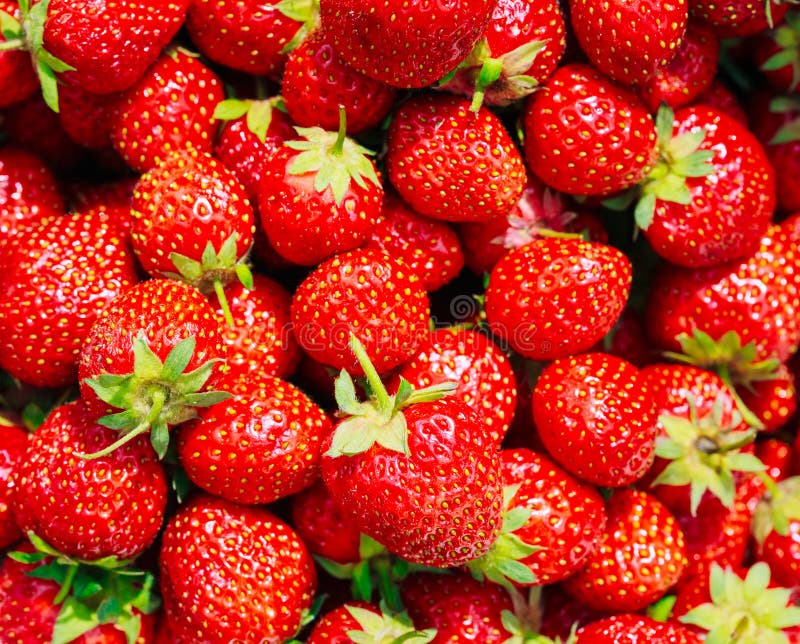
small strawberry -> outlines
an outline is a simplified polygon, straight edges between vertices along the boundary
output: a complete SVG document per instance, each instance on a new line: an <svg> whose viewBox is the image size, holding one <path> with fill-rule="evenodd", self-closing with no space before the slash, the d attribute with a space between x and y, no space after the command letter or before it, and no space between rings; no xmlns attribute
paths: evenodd
<svg viewBox="0 0 800 644"><path fill-rule="evenodd" d="M534 388L532 406L533 416L540 438L554 459L571 473L592 484L610 487L626 486L642 477L653 461L655 444L655 411L652 400L646 393L645 381L638 369L624 360L603 353L589 353L556 360L543 371Z"/></svg>
<svg viewBox="0 0 800 644"><path fill-rule="evenodd" d="M588 350L612 328L625 306L631 283L631 267L626 257L613 247L598 243L567 239L543 238L509 252L497 262L492 271L486 291L486 312L491 331L523 356L535 360L550 360Z"/></svg>
<svg viewBox="0 0 800 644"><path fill-rule="evenodd" d="M521 157L500 119L485 107L473 112L468 101L453 96L423 94L410 99L395 112L388 133L386 161L389 178L400 195L416 212L437 219L452 221L485 221L493 217L507 214L521 196L526 180L525 168Z"/></svg>
<svg viewBox="0 0 800 644"><path fill-rule="evenodd" d="M15 488L15 480L14 473L21 465L28 445L29 435L22 426L20 421L6 413L0 412L0 551L17 542L23 535L12 512L11 504Z"/></svg>
<svg viewBox="0 0 800 644"><path fill-rule="evenodd" d="M4 108L28 98L35 94L40 86L30 57L27 52L23 50L21 42L19 49L6 49L13 44L14 36L20 37L21 27L17 31L15 23L8 19L11 18L19 24L19 4L14 0L1 0L0 7L4 21L3 32L0 36L0 64L0 108Z"/></svg>
<svg viewBox="0 0 800 644"><path fill-rule="evenodd" d="M65 210L59 186L51 171L39 158L24 150L5 146L0 152L0 233L5 237L9 237L26 222L39 219L49 215L62 215Z"/></svg>
<svg viewBox="0 0 800 644"><path fill-rule="evenodd" d="M379 373L385 373L409 359L427 335L430 312L428 298L421 284L405 263L382 252L366 249L338 255L317 267L298 287L294 294L291 309L295 336L303 349L316 360L339 369L343 368L360 374L362 369L347 345L350 333L358 333Z"/></svg>
<svg viewBox="0 0 800 644"><path fill-rule="evenodd" d="M406 613L394 614L384 607L380 608L365 602L349 602L326 613L315 626L306 641L307 644L348 644L355 641L370 642L396 641L400 637L402 642L408 642L412 644L424 644L434 641L436 629L417 630Z"/></svg>
<svg viewBox="0 0 800 644"><path fill-rule="evenodd" d="M228 501L201 494L183 506L169 522L163 536L159 559L160 583L169 627L176 641L251 642L283 642L291 639L300 626L303 615L310 607L316 584L316 576L312 559L295 532L282 521L263 508L238 506Z"/></svg>
<svg viewBox="0 0 800 644"><path fill-rule="evenodd" d="M784 22L767 32L757 35L754 44L753 57L770 86L778 93L790 93L795 91L800 83L800 12L790 11L785 15Z"/></svg>
<svg viewBox="0 0 800 644"><path fill-rule="evenodd" d="M720 3L715 0L689 0L689 9L692 15L712 25L720 37L749 36L765 30L779 24L789 9L791 0L732 0Z"/></svg>
<svg viewBox="0 0 800 644"><path fill-rule="evenodd" d="M635 185L649 173L657 158L655 124L644 104L631 92L616 85L589 66L571 63L560 67L540 90L527 99L524 108L524 147L526 160L533 173L549 186L565 193L577 195L608 195Z"/></svg>
<svg viewBox="0 0 800 644"><path fill-rule="evenodd" d="M711 84L706 91L696 97L693 104L709 106L719 112L727 115L746 127L748 127L748 121L747 116L736 95L721 81L717 78Z"/></svg>
<svg viewBox="0 0 800 644"><path fill-rule="evenodd" d="M575 644L618 644L624 641L627 644L701 644L702 640L695 633L680 625L667 622L659 622L647 616L628 613L622 613L588 624L580 628L575 634Z"/></svg>
<svg viewBox="0 0 800 644"><path fill-rule="evenodd" d="M571 23L577 39L592 64L607 76L621 83L634 84L644 82L666 66L675 53L685 33L688 17L687 0L668 2L650 1L636 4L623 0L611 0L600 8L591 0L569 0Z"/></svg>
<svg viewBox="0 0 800 644"><path fill-rule="evenodd" d="M416 0L409 2L386 0L374 6L367 7L357 0L320 0L322 28L347 64L362 73L397 87L417 88L432 84L454 69L469 52L488 25L497 0L460 0L456 2L433 4Z"/></svg>

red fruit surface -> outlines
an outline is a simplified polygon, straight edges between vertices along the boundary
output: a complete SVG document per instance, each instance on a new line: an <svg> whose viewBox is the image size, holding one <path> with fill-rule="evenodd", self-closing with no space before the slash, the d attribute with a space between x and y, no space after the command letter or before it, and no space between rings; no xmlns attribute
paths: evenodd
<svg viewBox="0 0 800 644"><path fill-rule="evenodd" d="M14 49L0 52L0 109L26 99L35 94L39 87L39 83L28 53L23 49ZM1 0L0 5L0 11L19 19L18 3L13 0ZM0 35L0 42L7 42L7 37Z"/></svg>
<svg viewBox="0 0 800 644"><path fill-rule="evenodd" d="M111 147L111 133L114 122L117 116L116 111L122 96L121 92L103 95L92 94L77 86L64 85L59 88L59 120L62 128L73 141L86 148L101 150Z"/></svg>
<svg viewBox="0 0 800 644"><path fill-rule="evenodd" d="M51 171L38 157L24 150L13 147L4 147L0 152L0 235L10 236L27 222L40 219L48 215L60 215L64 213L64 205L59 186Z"/></svg>
<svg viewBox="0 0 800 644"><path fill-rule="evenodd" d="M797 409L797 394L794 377L785 365L781 365L773 379L754 382L750 387L740 387L739 393L745 405L764 425L763 432L776 431L786 424L794 415Z"/></svg>
<svg viewBox="0 0 800 644"><path fill-rule="evenodd" d="M767 17L768 6L774 24L779 24L791 6L776 0L767 0L754 2L750 0L727 0L721 3L714 0L689 0L689 8L692 15L711 24L721 37L746 36L766 30L770 26Z"/></svg>
<svg viewBox="0 0 800 644"><path fill-rule="evenodd" d="M377 616L381 615L381 610L377 607L362 601L350 601L345 604L326 612L315 625L308 637L305 644L349 644L353 641L347 633L351 631L366 634L360 623L356 620L348 610L348 607L360 608L372 612ZM377 637L383 633L368 633Z"/></svg>
<svg viewBox="0 0 800 644"><path fill-rule="evenodd" d="M643 615L639 615L628 613L622 613L584 626L577 631L575 644L700 644L703 640L696 634L680 624L667 622L660 622Z"/></svg>
<svg viewBox="0 0 800 644"><path fill-rule="evenodd" d="M14 473L21 465L28 445L29 433L14 419L2 413L0 417L0 551L12 545L22 537L22 533L18 526L11 508L11 504L15 489Z"/></svg>
<svg viewBox="0 0 800 644"><path fill-rule="evenodd" d="M723 82L716 78L707 89L694 100L694 104L701 105L706 105L732 118L744 126L748 128L748 120L745 112L736 96Z"/></svg>

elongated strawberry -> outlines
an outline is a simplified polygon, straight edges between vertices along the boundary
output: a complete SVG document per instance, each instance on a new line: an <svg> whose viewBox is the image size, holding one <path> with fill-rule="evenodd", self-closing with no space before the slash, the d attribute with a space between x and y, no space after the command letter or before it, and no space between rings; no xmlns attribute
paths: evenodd
<svg viewBox="0 0 800 644"><path fill-rule="evenodd" d="M62 386L72 383L76 378L78 352L99 312L117 295L136 283L138 279L128 239L108 214L102 211L92 211L68 216L50 216L23 228L18 233L3 240L3 251L0 257L0 347L0 366L19 379L36 386Z"/></svg>
<svg viewBox="0 0 800 644"><path fill-rule="evenodd" d="M29 435L17 419L8 414L0 413L0 468L0 551L19 540L23 536L11 509L11 501L13 497L15 485L14 473L20 465L27 448Z"/></svg>
<svg viewBox="0 0 800 644"><path fill-rule="evenodd" d="M631 269L627 258L617 250L607 245L570 239L543 238L511 251L498 261L491 274L486 292L486 314L492 332L509 343L514 350L533 360L550 360L587 350L603 337L613 326L625 306L631 284Z"/></svg>
<svg viewBox="0 0 800 644"><path fill-rule="evenodd" d="M5 146L0 152L0 232L5 236L9 236L26 222L38 219L48 215L61 215L64 211L64 204L58 183L49 168L36 156L24 150Z"/></svg>
<svg viewBox="0 0 800 644"><path fill-rule="evenodd" d="M395 112L388 134L386 162L389 178L400 195L415 211L430 217L451 221L484 221L507 213L518 200L524 188L526 177L522 159L500 120L485 107L471 112L469 101L451 96L422 94L407 101Z"/></svg>
<svg viewBox="0 0 800 644"><path fill-rule="evenodd" d="M295 532L285 523L263 508L239 506L224 500L201 494L183 506L166 527L159 556L160 582L169 628L177 641L255 641L282 642L291 639L300 625L303 613L309 609L316 586L316 576L312 559Z"/></svg>
<svg viewBox="0 0 800 644"><path fill-rule="evenodd" d="M680 625L666 622L659 622L647 616L628 613L623 613L585 625L575 633L575 644L616 644L622 641L632 644L699 644L703 641L695 633Z"/></svg>
<svg viewBox="0 0 800 644"><path fill-rule="evenodd" d="M456 2L432 4L418 0L402 3L395 0L387 0L368 8L356 0L320 0L322 27L346 62L361 73L398 87L422 87L433 83L446 75L467 55L488 24L497 0L460 0Z"/></svg>

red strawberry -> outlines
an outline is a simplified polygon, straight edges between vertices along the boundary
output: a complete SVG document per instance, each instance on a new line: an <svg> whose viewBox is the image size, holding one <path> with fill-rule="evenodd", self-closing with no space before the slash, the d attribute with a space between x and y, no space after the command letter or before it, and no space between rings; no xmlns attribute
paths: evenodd
<svg viewBox="0 0 800 644"><path fill-rule="evenodd" d="M315 32L290 53L282 76L281 93L288 113L297 124L304 127L318 126L326 130L337 131L341 107L345 109L348 134L352 135L380 124L392 108L397 95L396 89L362 74L343 62L335 49L321 32Z"/></svg>
<svg viewBox="0 0 800 644"><path fill-rule="evenodd" d="M64 131L73 141L86 148L101 150L110 148L112 143L111 135L114 122L117 117L117 109L123 95L119 93L100 95L90 93L77 86L63 85L59 90L59 121Z"/></svg>
<svg viewBox="0 0 800 644"><path fill-rule="evenodd" d="M531 170L546 184L562 192L578 195L606 195L623 190L641 181L651 169L657 157L655 125L644 104L631 92L617 86L589 66L578 64L567 64L558 69L541 90L530 97L524 107L525 156Z"/></svg>
<svg viewBox="0 0 800 644"><path fill-rule="evenodd" d="M775 29L759 34L754 41L753 57L770 86L779 93L790 93L795 91L800 83L800 15L795 11L789 11L780 25L776 24Z"/></svg>
<svg viewBox="0 0 800 644"><path fill-rule="evenodd" d="M641 368L654 361L656 357L648 340L646 330L646 321L639 311L628 307L623 312L609 335L604 338L603 345L605 352L623 359Z"/></svg>
<svg viewBox="0 0 800 644"><path fill-rule="evenodd" d="M758 33L774 25L779 24L791 6L782 0L729 0L721 3L714 0L689 0L689 9L694 16L710 23L721 37L745 36Z"/></svg>
<svg viewBox="0 0 800 644"><path fill-rule="evenodd" d="M402 638L401 642L410 642L416 644L423 644L433 641L436 631L432 629L417 631L406 613L395 614L364 602L349 602L325 614L315 626L306 641L307 644L350 644L357 637L364 641L377 641L383 638L387 641L394 641L398 638Z"/></svg>
<svg viewBox="0 0 800 644"><path fill-rule="evenodd" d="M644 492L631 489L621 489L614 492L608 504L608 522L597 551L587 559L585 567L563 582L565 589L571 594L595 609L623 612L638 611L660 598L678 581L686 564L686 546L683 534L671 513L658 500Z"/></svg>
<svg viewBox="0 0 800 644"><path fill-rule="evenodd" d="M178 451L181 462L189 477L196 485L213 494L240 504L266 504L295 493L310 485L319 475L320 444L331 430L331 423L325 413L297 388L259 369L232 373L219 379L218 386L234 397L200 411L197 417L181 427L178 442Z"/></svg>
<svg viewBox="0 0 800 644"><path fill-rule="evenodd" d="M628 260L620 251L603 244L567 239L543 238L509 252L497 263L492 271L486 291L486 312L491 331L524 356L534 360L551 360L589 349L611 329L625 306L631 284L631 268Z"/></svg>
<svg viewBox="0 0 800 644"><path fill-rule="evenodd" d="M655 442L655 411L643 377L637 368L621 359L603 353L590 353L556 360L543 371L534 388L532 406L534 421L541 439L554 459L572 474L596 485L611 487L625 486L641 478L653 462Z"/></svg>
<svg viewBox="0 0 800 644"><path fill-rule="evenodd" d="M287 51L300 40L315 22L317 9L314 2L265 3L260 0L191 0L187 17L186 25L189 36L204 56L221 65L257 76L279 76L285 61Z"/></svg>
<svg viewBox="0 0 800 644"><path fill-rule="evenodd" d="M688 9L686 0L671 2L648 1L633 4L624 0L612 0L600 8L591 0L570 0L571 24L581 47L595 67L611 78L622 83L635 84L645 81L665 66L674 55L684 35L688 18Z"/></svg>
<svg viewBox="0 0 800 644"><path fill-rule="evenodd" d="M395 0L385 0L368 8L357 0L321 0L322 28L344 60L359 72L398 87L422 87L434 83L456 67L469 52L488 25L497 0L461 0L457 2L432 4L418 0L402 3Z"/></svg>
<svg viewBox="0 0 800 644"><path fill-rule="evenodd" d="M775 481L781 481L794 473L792 447L789 443L779 438L765 438L756 442L755 449L755 453L765 466L765 474Z"/></svg>
<svg viewBox="0 0 800 644"><path fill-rule="evenodd" d="M437 567L461 565L486 553L499 534L502 510L500 464L494 441L489 438L478 418L467 405L452 396L441 398L442 394L453 390L451 383L416 391L403 380L396 395L389 396L363 346L352 336L350 344L367 378L374 398L359 404L351 377L343 370L336 382L337 403L347 417L338 423L324 443L322 466L323 480L339 506L351 511L360 530L384 546L391 552L414 563Z"/></svg>
<svg viewBox="0 0 800 644"><path fill-rule="evenodd" d="M381 374L408 360L428 333L429 303L421 284L403 262L382 252L366 249L342 254L318 266L298 287L294 294L291 309L295 335L302 348L316 360L336 368L361 373L361 368L348 347L350 333L358 333L366 348L367 353Z"/></svg>
<svg viewBox="0 0 800 644"><path fill-rule="evenodd" d="M130 212L130 205L138 178L130 177L102 183L74 181L67 185L67 191L68 202L73 210L85 211L93 209L127 208ZM120 222L126 231L130 230L130 213Z"/></svg>
<svg viewBox="0 0 800 644"><path fill-rule="evenodd" d="M23 150L12 147L4 147L0 152L0 233L5 237L10 236L27 221L40 219L48 215L61 215L64 211L64 204L57 181L46 165L37 157Z"/></svg>
<svg viewBox="0 0 800 644"><path fill-rule="evenodd" d="M540 631L542 635L549 637L555 640L560 637L562 642L568 642L574 627L580 627L601 620L608 616L607 612L595 610L569 595L562 589L560 584L546 586L542 595L542 622Z"/></svg>
<svg viewBox="0 0 800 644"><path fill-rule="evenodd" d="M469 101L451 96L422 94L407 101L395 113L388 132L386 161L389 178L401 197L419 214L449 221L484 221L507 213L520 198L526 182L525 170L522 159L499 118L483 106L476 112L471 111Z"/></svg>
<svg viewBox="0 0 800 644"><path fill-rule="evenodd" d="M29 55L22 47L18 49L13 49L0 51L0 109L26 99L35 94L39 87L39 82ZM20 17L18 1L10 0L1 0L0 5L0 11L18 21ZM5 26L4 32L0 37L0 43L8 43L12 39Z"/></svg>
<svg viewBox="0 0 800 644"><path fill-rule="evenodd" d="M716 111L727 115L746 127L748 126L748 120L746 115L735 94L728 89L719 79L715 79L706 91L696 97L693 104L702 105L706 105L716 110Z"/></svg>
<svg viewBox="0 0 800 644"><path fill-rule="evenodd" d="M452 393L477 412L492 440L499 444L509 427L516 407L516 379L509 360L496 344L485 335L477 331L455 327L435 330L412 358L401 366L396 375L418 388L449 382L459 383Z"/></svg>
<svg viewBox="0 0 800 644"><path fill-rule="evenodd" d="M224 98L221 81L212 71L191 54L179 48L164 53L139 81L122 96L118 115L112 130L112 140L115 149L130 167L139 172L148 171L172 151L192 147L199 152L211 152L216 134L217 124L213 116L215 108Z"/></svg>
<svg viewBox="0 0 800 644"><path fill-rule="evenodd" d="M774 580L781 585L791 588L800 587L800 513L797 506L800 495L800 477L793 477L769 486L768 494L759 502L753 517L752 530L755 542L756 557L770 566Z"/></svg>
<svg viewBox="0 0 800 644"><path fill-rule="evenodd" d="M780 365L772 378L754 382L747 386L740 387L740 395L743 403L763 425L762 431L776 431L785 425L794 415L797 409L797 394L794 377L784 365Z"/></svg>
<svg viewBox="0 0 800 644"><path fill-rule="evenodd" d="M161 591L170 629L177 641L255 641L282 642L291 639L299 627L304 613L309 609L316 585L314 565L308 551L290 527L262 507L248 508L206 495L198 495L182 507L167 525L163 537L159 561Z"/></svg>
<svg viewBox="0 0 800 644"><path fill-rule="evenodd" d="M3 550L20 539L22 535L12 511L11 506L15 488L14 472L21 466L28 444L29 435L17 420L8 414L0 412L0 550Z"/></svg>
<svg viewBox="0 0 800 644"><path fill-rule="evenodd" d="M113 298L138 280L128 240L109 215L101 210L67 216L50 216L21 229L16 235L4 238L0 258L0 336L3 348L0 352L0 366L22 381L37 386L62 386L72 383L76 379L78 353L97 315Z"/></svg>
<svg viewBox="0 0 800 644"><path fill-rule="evenodd" d="M646 616L627 613L622 613L585 625L575 633L575 644L617 644L622 642L633 644L701 644L702 640L692 631L678 624L657 621Z"/></svg>
<svg viewBox="0 0 800 644"><path fill-rule="evenodd" d="M137 556L152 542L161 526L166 502L166 478L153 450L144 438L139 438L107 456L94 460L86 460L81 456L102 449L114 442L116 435L112 430L96 424L93 416L81 400L54 409L32 437L24 458L15 470L15 489L12 506L20 528L25 532L30 531L66 555L89 561L110 557L125 559Z"/></svg>

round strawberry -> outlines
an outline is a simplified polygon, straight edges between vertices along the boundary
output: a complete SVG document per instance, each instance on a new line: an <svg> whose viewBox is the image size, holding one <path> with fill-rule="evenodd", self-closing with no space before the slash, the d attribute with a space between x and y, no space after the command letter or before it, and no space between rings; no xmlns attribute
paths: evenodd
<svg viewBox="0 0 800 644"><path fill-rule="evenodd" d="M528 166L544 183L562 192L577 195L606 195L623 190L640 182L651 169L657 157L655 124L643 103L631 92L617 86L592 68L581 64L568 64L558 69L542 88L528 99L524 108L524 150Z"/></svg>
<svg viewBox="0 0 800 644"><path fill-rule="evenodd" d="M423 94L408 100L395 112L388 133L386 161L389 178L400 195L416 212L437 219L452 221L484 221L507 213L520 197L526 183L526 173L521 157L499 118L485 107L472 112L469 101L452 96Z"/></svg>
<svg viewBox="0 0 800 644"><path fill-rule="evenodd" d="M0 412L0 551L13 544L21 538L22 533L12 512L11 504L15 487L14 472L21 466L28 444L29 434L12 416Z"/></svg>
<svg viewBox="0 0 800 644"><path fill-rule="evenodd" d="M14 147L3 147L0 151L0 232L4 237L10 236L27 222L39 219L49 215L60 215L64 213L64 204L57 181L45 163L33 154Z"/></svg>
<svg viewBox="0 0 800 644"><path fill-rule="evenodd" d="M628 613L623 613L585 625L575 633L575 644L617 644L621 642L633 644L701 644L702 640L692 631L678 624L657 621L647 616Z"/></svg>
<svg viewBox="0 0 800 644"><path fill-rule="evenodd" d="M615 324L626 303L631 283L631 269L629 261L621 252L607 245L570 239L543 238L509 252L497 262L492 271L486 291L486 313L491 331L497 336L508 342L514 350L533 360L550 360L587 350L603 337Z"/></svg>
<svg viewBox="0 0 800 644"><path fill-rule="evenodd" d="M239 506L224 500L200 494L183 506L167 525L163 537L159 560L160 584L169 627L177 641L255 641L282 642L291 639L299 628L303 615L310 607L316 584L313 560L295 532L282 521L263 508Z"/></svg>

